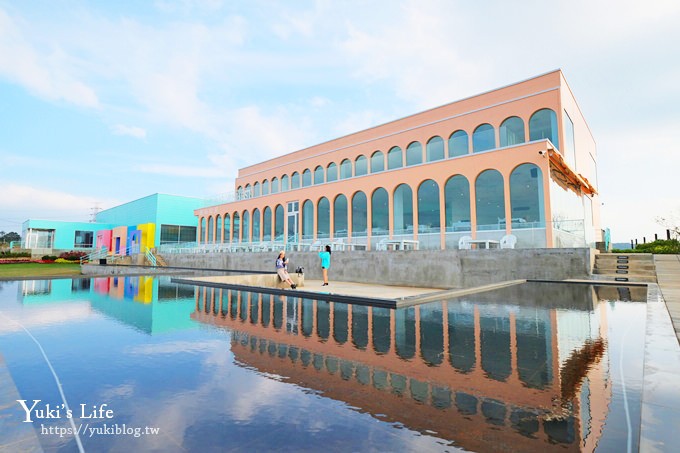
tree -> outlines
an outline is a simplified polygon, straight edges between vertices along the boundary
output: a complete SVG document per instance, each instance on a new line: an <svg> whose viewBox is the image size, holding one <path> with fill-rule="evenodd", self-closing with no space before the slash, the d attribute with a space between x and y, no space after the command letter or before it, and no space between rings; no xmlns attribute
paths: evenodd
<svg viewBox="0 0 680 453"><path fill-rule="evenodd" d="M660 216L655 219L657 223L667 229L671 231L671 236L676 239L680 238L680 208L677 208L676 210L665 216Z"/></svg>
<svg viewBox="0 0 680 453"><path fill-rule="evenodd" d="M12 232L6 233L3 231L4 232L0 232L0 242L7 243L9 243L15 241L19 241L21 240L21 236L17 233L16 232Z"/></svg>

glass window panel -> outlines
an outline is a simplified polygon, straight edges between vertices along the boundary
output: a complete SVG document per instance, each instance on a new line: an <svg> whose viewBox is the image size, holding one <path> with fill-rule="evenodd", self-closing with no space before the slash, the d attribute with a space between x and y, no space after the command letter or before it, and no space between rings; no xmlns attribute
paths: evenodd
<svg viewBox="0 0 680 453"><path fill-rule="evenodd" d="M324 179L324 168L320 166L317 166L314 171L314 184L322 184L325 182Z"/></svg>
<svg viewBox="0 0 680 453"><path fill-rule="evenodd" d="M261 217L259 209L255 209L253 212L252 225L252 240L257 242L260 241L260 227Z"/></svg>
<svg viewBox="0 0 680 453"><path fill-rule="evenodd" d="M243 213L242 222L242 232L243 242L251 242L250 229L250 215L248 211L244 211Z"/></svg>
<svg viewBox="0 0 680 453"><path fill-rule="evenodd" d="M558 131L556 113L552 110L547 108L539 110L532 115L529 122L530 136L531 141L544 139L548 139L559 149Z"/></svg>
<svg viewBox="0 0 680 453"><path fill-rule="evenodd" d="M326 197L322 197L319 201L317 205L317 220L318 224L317 229L317 239L326 239L330 237L330 202Z"/></svg>
<svg viewBox="0 0 680 453"><path fill-rule="evenodd" d="M370 169L371 173L383 172L385 168L384 155L381 151L376 151L371 157L371 167Z"/></svg>
<svg viewBox="0 0 680 453"><path fill-rule="evenodd" d="M544 226L544 203L542 173L540 168L533 164L528 163L520 165L512 171L510 178L510 197L512 217L512 228L530 228L540 226Z"/></svg>
<svg viewBox="0 0 680 453"><path fill-rule="evenodd" d="M348 207L347 198L341 194L336 197L334 201L334 237L338 238L342 237L343 238L348 236Z"/></svg>
<svg viewBox="0 0 680 453"><path fill-rule="evenodd" d="M362 155L361 155L356 158L355 163L355 176L359 176L366 175L368 172L368 161L366 157Z"/></svg>
<svg viewBox="0 0 680 453"><path fill-rule="evenodd" d="M207 230L206 225L207 221L205 217L204 216L201 220L201 234L203 242L204 243L208 242L207 241Z"/></svg>
<svg viewBox="0 0 680 453"><path fill-rule="evenodd" d="M432 180L426 180L418 187L418 228L419 232L438 232L440 229L440 215L439 188L437 183Z"/></svg>
<svg viewBox="0 0 680 453"><path fill-rule="evenodd" d="M413 204L412 189L406 184L401 184L394 190L393 209L394 234L398 235L405 234L413 234Z"/></svg>
<svg viewBox="0 0 680 453"><path fill-rule="evenodd" d="M211 215L208 219L208 229L206 238L206 242L209 243L213 243L214 241L214 235L213 237L214 229L214 221L212 216Z"/></svg>
<svg viewBox="0 0 680 453"><path fill-rule="evenodd" d="M490 169L481 173L477 178L475 183L476 195L476 200L477 230L488 230L505 229L504 225L501 226L501 222L505 222L505 210L504 199L503 176L496 170Z"/></svg>
<svg viewBox="0 0 680 453"><path fill-rule="evenodd" d="M222 237L222 218L219 214L216 218L216 231L215 235L216 237L216 242L219 243L223 242Z"/></svg>
<svg viewBox="0 0 680 453"><path fill-rule="evenodd" d="M465 155L469 153L468 134L462 130L458 130L451 135L449 139L449 157L453 157Z"/></svg>
<svg viewBox="0 0 680 453"><path fill-rule="evenodd" d="M383 188L377 188L372 195L372 236L389 235L389 218L388 195L387 191Z"/></svg>
<svg viewBox="0 0 680 453"><path fill-rule="evenodd" d="M326 178L327 182L329 182L336 181L338 178L338 174L337 165L334 163L330 163L327 168L327 173Z"/></svg>
<svg viewBox="0 0 680 453"><path fill-rule="evenodd" d="M340 169L340 179L344 179L351 178L352 176L352 165L350 160L349 159L345 159L341 162Z"/></svg>
<svg viewBox="0 0 680 453"><path fill-rule="evenodd" d="M274 177L276 178L272 178L271 183L271 193L274 194L279 192L279 182L278 178Z"/></svg>
<svg viewBox="0 0 680 453"><path fill-rule="evenodd" d="M500 127L500 147L510 146L520 144L525 142L524 123L522 119L515 116L516 117L511 117L504 120Z"/></svg>
<svg viewBox="0 0 680 453"><path fill-rule="evenodd" d="M290 190L289 183L289 179L288 175L283 175L281 178L281 192L284 192Z"/></svg>
<svg viewBox="0 0 680 453"><path fill-rule="evenodd" d="M259 197L261 193L260 190L260 184L259 182L255 182L253 186L253 196L255 197Z"/></svg>
<svg viewBox="0 0 680 453"><path fill-rule="evenodd" d="M270 207L265 207L263 214L263 241L270 241L272 238L271 228L272 224L272 212Z"/></svg>
<svg viewBox="0 0 680 453"><path fill-rule="evenodd" d="M392 169L401 168L403 165L402 151L400 147L394 146L396 147L391 148L388 154L388 169Z"/></svg>
<svg viewBox="0 0 680 453"><path fill-rule="evenodd" d="M367 236L367 196L362 192L360 191L355 193L352 199L352 236L355 237Z"/></svg>
<svg viewBox="0 0 680 453"><path fill-rule="evenodd" d="M229 214L225 214L224 217L224 239L225 243L227 243L231 242L231 219Z"/></svg>
<svg viewBox="0 0 680 453"><path fill-rule="evenodd" d="M262 195L268 195L269 193L269 182L268 180L264 180L262 184Z"/></svg>
<svg viewBox="0 0 680 453"><path fill-rule="evenodd" d="M489 124L482 124L476 128L473 134L473 152L479 152L496 148L495 147L495 131L493 127Z"/></svg>
<svg viewBox="0 0 680 453"><path fill-rule="evenodd" d="M416 336L415 317L415 311L414 307L409 307L395 311L395 339L396 351L399 357L406 359L409 359L415 356L415 340Z"/></svg>
<svg viewBox="0 0 680 453"><path fill-rule="evenodd" d="M450 178L445 185L445 208L446 230L451 232L464 231L471 231L470 202L470 194L469 181L463 175L457 175Z"/></svg>
<svg viewBox="0 0 680 453"><path fill-rule="evenodd" d="M240 227L240 217L239 213L234 213L233 216L233 242L237 243L241 242Z"/></svg>
<svg viewBox="0 0 680 453"><path fill-rule="evenodd" d="M575 170L577 169L576 162L575 147L574 124L569 116L566 111L564 111L565 143L563 153L568 164Z"/></svg>
<svg viewBox="0 0 680 453"><path fill-rule="evenodd" d="M291 176L291 189L296 189L300 188L300 176L298 172L294 172Z"/></svg>
<svg viewBox="0 0 680 453"><path fill-rule="evenodd" d="M283 242L284 236L284 209L282 205L277 205L275 209L275 217L274 236L274 240L279 242Z"/></svg>
<svg viewBox="0 0 680 453"><path fill-rule="evenodd" d="M308 168L303 171L302 178L302 187L306 187L311 186L312 182L312 177L311 172Z"/></svg>
<svg viewBox="0 0 680 453"><path fill-rule="evenodd" d="M434 136L428 141L426 150L427 156L427 161L430 162L445 159L445 149L444 142L442 138L438 136Z"/></svg>
<svg viewBox="0 0 680 453"><path fill-rule="evenodd" d="M303 239L314 239L314 206L312 200L307 200L303 203L302 214L302 229Z"/></svg>
<svg viewBox="0 0 680 453"><path fill-rule="evenodd" d="M418 141L410 143L406 150L406 166L414 165L422 163L423 159L422 146Z"/></svg>

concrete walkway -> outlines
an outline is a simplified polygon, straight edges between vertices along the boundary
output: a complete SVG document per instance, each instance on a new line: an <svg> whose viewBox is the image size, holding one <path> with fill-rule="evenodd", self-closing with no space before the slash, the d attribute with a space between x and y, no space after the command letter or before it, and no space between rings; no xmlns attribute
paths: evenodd
<svg viewBox="0 0 680 453"><path fill-rule="evenodd" d="M654 255L656 270L658 284L672 320L676 335L680 342L680 255Z"/></svg>

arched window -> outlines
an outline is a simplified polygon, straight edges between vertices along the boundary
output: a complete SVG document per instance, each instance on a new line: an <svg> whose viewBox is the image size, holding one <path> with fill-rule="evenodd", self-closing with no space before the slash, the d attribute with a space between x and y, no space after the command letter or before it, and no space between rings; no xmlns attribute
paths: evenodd
<svg viewBox="0 0 680 453"><path fill-rule="evenodd" d="M240 216L238 212L234 212L236 213L233 213L233 243L237 243L241 242L240 227Z"/></svg>
<svg viewBox="0 0 680 453"><path fill-rule="evenodd" d="M207 221L205 217L204 216L201 220L201 234L203 242L204 243L208 243L208 238L206 224Z"/></svg>
<svg viewBox="0 0 680 453"><path fill-rule="evenodd" d="M312 182L312 177L311 172L309 169L305 169L302 174L302 187L306 187L311 186Z"/></svg>
<svg viewBox="0 0 680 453"><path fill-rule="evenodd" d="M344 179L351 178L352 176L352 165L350 160L349 159L345 159L341 162L340 167L340 179Z"/></svg>
<svg viewBox="0 0 680 453"><path fill-rule="evenodd" d="M382 172L385 168L384 155L381 151L377 151L372 154L371 158L370 167L370 172L373 173Z"/></svg>
<svg viewBox="0 0 680 453"><path fill-rule="evenodd" d="M252 191L251 186L250 184L246 184L244 191L244 196L247 200L247 198L252 198Z"/></svg>
<svg viewBox="0 0 680 453"><path fill-rule="evenodd" d="M317 207L317 239L326 239L330 237L330 202L326 197L322 197L318 202Z"/></svg>
<svg viewBox="0 0 680 453"><path fill-rule="evenodd" d="M263 241L272 241L272 211L270 207L265 207L263 214Z"/></svg>
<svg viewBox="0 0 680 453"><path fill-rule="evenodd" d="M206 243L214 243L214 220L212 216L211 216L209 217L208 218L208 227Z"/></svg>
<svg viewBox="0 0 680 453"><path fill-rule="evenodd" d="M330 163L327 167L326 174L326 178L327 182L337 181L338 177L338 172L337 165L334 163Z"/></svg>
<svg viewBox="0 0 680 453"><path fill-rule="evenodd" d="M393 207L393 213L394 235L413 234L413 201L412 190L408 184L401 184L394 190Z"/></svg>
<svg viewBox="0 0 680 453"><path fill-rule="evenodd" d="M231 241L231 224L230 215L225 213L224 218L224 233L223 231L224 238L224 242L226 243L230 243Z"/></svg>
<svg viewBox="0 0 680 453"><path fill-rule="evenodd" d="M530 138L531 141L543 139L548 139L559 149L558 129L557 124L557 118L555 112L550 109L546 108L537 111L532 115L529 122Z"/></svg>
<svg viewBox="0 0 680 453"><path fill-rule="evenodd" d="M268 195L269 193L269 181L265 179L262 183L262 195Z"/></svg>
<svg viewBox="0 0 680 453"><path fill-rule="evenodd" d="M395 343L397 355L402 358L407 359L411 358L415 356L416 333L415 320L415 307L409 307L398 310L396 310L395 315L396 326L395 331Z"/></svg>
<svg viewBox="0 0 680 453"><path fill-rule="evenodd" d="M489 124L483 124L478 126L475 130L473 134L473 152L479 152L496 148L495 147L495 131L493 127Z"/></svg>
<svg viewBox="0 0 680 453"><path fill-rule="evenodd" d="M236 192L236 196L237 200L241 200L244 199L244 193L243 188L242 186L238 186Z"/></svg>
<svg viewBox="0 0 680 453"><path fill-rule="evenodd" d="M298 172L294 172L291 176L291 190L300 188L300 176Z"/></svg>
<svg viewBox="0 0 680 453"><path fill-rule="evenodd" d="M283 242L284 236L284 210L283 206L279 204L275 209L275 215L274 236L274 240L279 242Z"/></svg>
<svg viewBox="0 0 680 453"><path fill-rule="evenodd" d="M216 217L215 238L215 242L217 243L221 243L223 242L222 235L222 219L221 215L217 215Z"/></svg>
<svg viewBox="0 0 680 453"><path fill-rule="evenodd" d="M259 197L261 193L260 192L260 184L259 182L255 182L253 185L253 196L255 197Z"/></svg>
<svg viewBox="0 0 680 453"><path fill-rule="evenodd" d="M355 176L359 176L366 175L368 172L368 162L366 157L362 155L360 155L356 158L355 163Z"/></svg>
<svg viewBox="0 0 680 453"><path fill-rule="evenodd" d="M365 237L367 234L367 197L364 192L358 191L352 196L352 237Z"/></svg>
<svg viewBox="0 0 680 453"><path fill-rule="evenodd" d="M274 194L279 192L279 182L278 178L274 177L271 181L271 193Z"/></svg>
<svg viewBox="0 0 680 453"><path fill-rule="evenodd" d="M242 218L242 242L251 242L250 221L250 215L249 211L243 211Z"/></svg>
<svg viewBox="0 0 680 453"><path fill-rule="evenodd" d="M390 149L388 153L388 169L394 169L403 167L403 162L402 151L400 147L396 146Z"/></svg>
<svg viewBox="0 0 680 453"><path fill-rule="evenodd" d="M302 212L302 236L303 240L310 240L314 238L314 205L311 200L307 200L303 203Z"/></svg>
<svg viewBox="0 0 680 453"><path fill-rule="evenodd" d="M504 195L503 178L500 172L494 169L490 169L482 172L477 178L475 183L476 201L477 230L490 230L505 229L505 214Z"/></svg>
<svg viewBox="0 0 680 453"><path fill-rule="evenodd" d="M515 115L504 120L500 127L500 147L510 146L525 143L524 121Z"/></svg>
<svg viewBox="0 0 680 453"><path fill-rule="evenodd" d="M333 234L334 238L343 238L348 236L348 206L347 199L344 195L340 194L335 198L334 203L334 223Z"/></svg>
<svg viewBox="0 0 680 453"><path fill-rule="evenodd" d="M430 305L426 306L422 306L420 310L420 352L424 362L429 365L436 366L442 363L444 355L443 332L443 318L441 308Z"/></svg>
<svg viewBox="0 0 680 453"><path fill-rule="evenodd" d="M289 179L288 175L283 175L281 178L281 192L284 192L290 190L289 183Z"/></svg>
<svg viewBox="0 0 680 453"><path fill-rule="evenodd" d="M442 138L438 136L434 136L429 139L427 143L427 147L426 151L427 157L427 162L430 162L445 159L445 149L444 142Z"/></svg>
<svg viewBox="0 0 680 453"><path fill-rule="evenodd" d="M258 242L261 240L260 229L261 217L259 209L254 209L252 217L252 242Z"/></svg>
<svg viewBox="0 0 680 453"><path fill-rule="evenodd" d="M457 175L448 179L445 185L445 208L446 230L450 232L467 231L471 231L470 202L470 189L468 179L461 175Z"/></svg>
<svg viewBox="0 0 680 453"><path fill-rule="evenodd" d="M324 168L321 166L317 166L314 171L314 184L323 184L324 182Z"/></svg>
<svg viewBox="0 0 680 453"><path fill-rule="evenodd" d="M423 233L436 232L440 232L440 213L439 190L438 184L432 180L425 180L420 185L418 189L418 230Z"/></svg>
<svg viewBox="0 0 680 453"><path fill-rule="evenodd" d="M384 188L378 188L373 192L371 201L372 207L372 236L389 235L389 217L388 194Z"/></svg>
<svg viewBox="0 0 680 453"><path fill-rule="evenodd" d="M544 226L544 203L542 173L540 168L533 164L526 163L520 165L513 170L510 176L510 199L512 216L512 228L530 228L538 226Z"/></svg>
<svg viewBox="0 0 680 453"><path fill-rule="evenodd" d="M469 153L468 135L464 130L459 130L450 135L449 142L449 157L453 157L465 155Z"/></svg>
<svg viewBox="0 0 680 453"><path fill-rule="evenodd" d="M416 165L422 163L423 161L422 145L418 141L414 141L407 146L406 153L406 166Z"/></svg>

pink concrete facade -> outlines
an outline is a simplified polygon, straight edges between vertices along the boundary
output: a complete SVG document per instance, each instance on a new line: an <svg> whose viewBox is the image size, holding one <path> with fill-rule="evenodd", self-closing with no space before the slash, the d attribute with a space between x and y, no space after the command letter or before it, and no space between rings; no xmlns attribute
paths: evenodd
<svg viewBox="0 0 680 453"><path fill-rule="evenodd" d="M517 247L593 246L601 237L596 171L596 147L591 133L561 71L557 70L528 80L471 97L240 169L235 184L237 201L196 210L199 221L199 243L223 243L344 241L372 248L383 238L412 239L421 243L421 248L457 248L460 236L497 240L508 234L517 235ZM300 184L294 187L294 177L299 178Z"/></svg>

